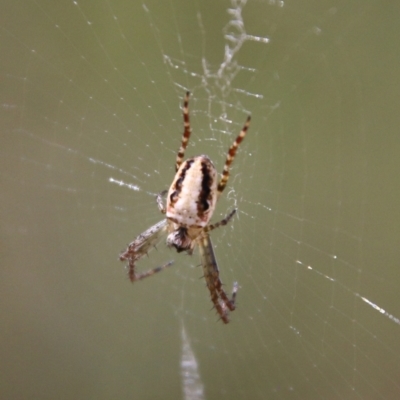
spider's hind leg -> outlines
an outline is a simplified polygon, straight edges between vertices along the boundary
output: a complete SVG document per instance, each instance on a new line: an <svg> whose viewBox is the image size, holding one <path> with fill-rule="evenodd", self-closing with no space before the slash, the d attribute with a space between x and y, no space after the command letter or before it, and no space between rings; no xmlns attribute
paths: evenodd
<svg viewBox="0 0 400 400"><path fill-rule="evenodd" d="M223 170L221 179L218 185L218 197L222 193L226 186L229 179L229 175L230 167L235 157L238 147L245 137L250 124L251 117L249 115L240 133L236 138L234 142L229 149Z"/></svg>
<svg viewBox="0 0 400 400"><path fill-rule="evenodd" d="M184 128L184 132L182 136L181 146L180 146L176 159L176 171L179 171L178 170L181 165L182 164L185 152L191 133L191 129L189 115L189 108L188 108L190 93L191 92L187 91L184 99L183 110Z"/></svg>

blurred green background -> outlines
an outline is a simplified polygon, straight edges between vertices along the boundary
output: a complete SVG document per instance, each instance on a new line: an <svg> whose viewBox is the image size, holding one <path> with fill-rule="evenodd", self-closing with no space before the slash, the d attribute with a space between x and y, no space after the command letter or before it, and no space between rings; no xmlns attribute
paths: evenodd
<svg viewBox="0 0 400 400"><path fill-rule="evenodd" d="M0 399L396 399L400 397L399 212L399 173L400 11L396 2L362 1L201 1L60 1L3 1L1 7L0 230ZM186 155L208 154L221 171L226 152L249 113L253 122L234 162L230 182L212 220L222 219L235 205L239 211L231 224L212 233L222 279L228 292L234 281L239 281L238 307L225 327L213 312L196 253L193 257L171 251L163 244L138 265L144 270L175 259L174 267L132 286L117 255L137 235L162 218L153 196L170 185L182 130L181 102L186 89L192 92L190 107L193 133Z"/></svg>

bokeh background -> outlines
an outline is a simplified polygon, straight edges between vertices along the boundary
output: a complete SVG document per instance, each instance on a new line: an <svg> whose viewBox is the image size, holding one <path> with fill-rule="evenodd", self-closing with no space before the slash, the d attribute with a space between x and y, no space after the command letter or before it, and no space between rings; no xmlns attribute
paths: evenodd
<svg viewBox="0 0 400 400"><path fill-rule="evenodd" d="M8 0L1 3L0 118L0 399L396 399L400 397L399 209L400 43L399 7L396 2L366 1L278 1L274 0L222 1L88 1ZM174 162L182 131L181 101L186 90L192 91L190 107L193 133L186 155L208 154L221 171L227 150L249 113L253 122L234 163L228 187L215 212L215 222L237 206L239 211L230 225L211 234L225 290L230 291L234 281L239 281L238 307L225 327L212 309L197 255L177 254L162 244L137 266L143 271L174 259L174 266L154 277L131 285L118 255L132 239L160 219L154 195L169 186L174 176Z"/></svg>

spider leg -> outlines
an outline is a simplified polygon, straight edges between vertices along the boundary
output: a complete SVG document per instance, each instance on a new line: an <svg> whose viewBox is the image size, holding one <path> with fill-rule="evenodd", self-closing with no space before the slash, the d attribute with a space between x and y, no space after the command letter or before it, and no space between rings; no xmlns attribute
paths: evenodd
<svg viewBox="0 0 400 400"><path fill-rule="evenodd" d="M184 132L182 138L181 145L176 158L176 171L179 171L178 170L181 165L183 161L185 151L191 134L191 130L189 116L189 110L188 105L189 101L190 93L191 92L187 91L184 99L183 110L184 128Z"/></svg>
<svg viewBox="0 0 400 400"><path fill-rule="evenodd" d="M236 213L237 209L233 209L224 219L214 224L211 224L205 227L204 230L205 233L209 232L221 226L223 226L227 225L227 224L234 215Z"/></svg>
<svg viewBox="0 0 400 400"><path fill-rule="evenodd" d="M223 289L221 288L222 284L218 277L215 287L216 285L216 290L218 291L220 298L218 301L222 311L222 314L220 313L221 318L225 324L229 322L228 314L229 316L229 311L233 311L237 308L236 307L235 303L238 289L238 285L237 282L234 283L232 293L231 299L229 299L227 295Z"/></svg>
<svg viewBox="0 0 400 400"><path fill-rule="evenodd" d="M235 311L235 303L238 287L237 283L234 284L232 296L231 300L222 288L222 283L219 277L219 272L210 237L206 234L203 234L199 240L199 249L202 261L204 276L208 288L210 292L211 299L220 317L224 323L229 323L229 311Z"/></svg>
<svg viewBox="0 0 400 400"><path fill-rule="evenodd" d="M249 115L240 133L236 138L234 142L229 149L223 170L221 179L218 185L218 196L223 192L229 179L229 173L230 167L234 159L239 145L245 137L250 124L251 117Z"/></svg>
<svg viewBox="0 0 400 400"><path fill-rule="evenodd" d="M159 272L172 265L174 261L169 261L169 262L163 265L138 274L135 273L135 266L133 260L130 260L128 265L129 267L129 272L128 274L130 279L132 283L136 281L141 280L147 277L149 277Z"/></svg>
<svg viewBox="0 0 400 400"><path fill-rule="evenodd" d="M164 214L166 213L166 209L163 202L163 197L167 194L168 190L164 190L158 194L156 199L158 206L159 210Z"/></svg>
<svg viewBox="0 0 400 400"><path fill-rule="evenodd" d="M151 275L151 273L144 273L145 276L139 278L142 274L137 275L135 272L135 263L141 259L145 255L160 242L163 237L167 232L167 228L168 222L166 218L151 227L137 237L134 241L130 243L125 251L121 253L119 257L120 261L128 261L129 273L130 280L133 282L134 281ZM162 269L164 267L159 267ZM167 264L164 266L168 266Z"/></svg>

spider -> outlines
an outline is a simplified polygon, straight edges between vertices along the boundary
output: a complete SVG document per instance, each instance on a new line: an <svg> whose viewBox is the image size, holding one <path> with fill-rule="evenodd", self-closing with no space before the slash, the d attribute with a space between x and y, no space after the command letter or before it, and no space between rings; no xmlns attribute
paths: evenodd
<svg viewBox="0 0 400 400"><path fill-rule="evenodd" d="M167 234L166 242L168 247L173 247L179 252L186 252L191 255L197 244L199 249L205 280L210 293L212 302L223 323L229 323L229 312L235 310L235 303L238 286L237 282L234 283L231 298L223 290L218 268L209 233L213 230L228 223L235 214L236 209L232 210L225 218L214 224L209 223L215 209L217 201L227 185L230 167L234 159L239 145L245 137L250 124L250 115L247 119L240 133L229 148L221 178L218 183L217 172L211 160L205 155L196 156L183 161L185 152L191 133L188 108L190 92L186 92L183 105L184 130L180 147L176 157L175 169L176 174L168 191L161 192L157 197L158 209L167 217L151 227L137 237L120 256L119 260L128 262L129 276L131 283L153 275L172 265L172 262L141 273L137 273L135 263L148 253ZM163 203L163 197L167 194L165 207Z"/></svg>

